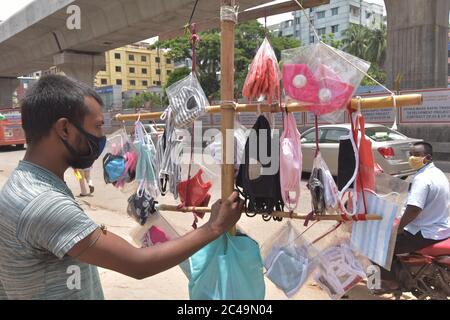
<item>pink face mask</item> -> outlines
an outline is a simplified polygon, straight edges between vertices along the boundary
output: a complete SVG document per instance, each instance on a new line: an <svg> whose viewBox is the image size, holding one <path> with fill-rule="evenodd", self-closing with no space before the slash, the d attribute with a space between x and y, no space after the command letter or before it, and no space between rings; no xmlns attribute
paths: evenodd
<svg viewBox="0 0 450 320"><path fill-rule="evenodd" d="M318 104L313 106L307 106L308 110L318 115L320 115L336 111L346 106L346 105L351 98L354 90L354 87L347 83L342 81L336 73L325 65L320 65L317 71L314 75L318 82Z"/></svg>
<svg viewBox="0 0 450 320"><path fill-rule="evenodd" d="M298 204L300 193L300 184L302 168L302 157L300 141L301 136L297 128L295 118L291 112L284 115L284 131L280 139L280 184L282 197L286 207L291 211L295 210ZM290 195L295 192L294 196Z"/></svg>
<svg viewBox="0 0 450 320"><path fill-rule="evenodd" d="M143 241L142 247L148 247L154 245L158 243L163 243L169 241L169 239L164 230L155 226L152 226L147 232L144 236Z"/></svg>
<svg viewBox="0 0 450 320"><path fill-rule="evenodd" d="M315 103L319 103L318 98L319 87L318 83L316 79L306 64L285 64L283 67L283 85L287 94L292 98L299 101L306 102Z"/></svg>

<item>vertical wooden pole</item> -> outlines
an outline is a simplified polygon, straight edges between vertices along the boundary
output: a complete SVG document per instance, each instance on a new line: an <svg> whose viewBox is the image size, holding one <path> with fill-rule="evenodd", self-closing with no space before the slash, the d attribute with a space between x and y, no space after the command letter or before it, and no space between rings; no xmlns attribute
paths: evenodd
<svg viewBox="0 0 450 320"><path fill-rule="evenodd" d="M227 150L228 152L227 130L234 130L235 113L233 101L234 99L234 63L235 41L235 27L236 21L222 16L222 9L221 12L221 94L221 122L222 144L221 188L221 198L224 199L228 198L234 190L234 166L233 161L227 164ZM236 6L236 0L221 0L221 6ZM236 235L236 226L230 230L231 235ZM234 143L229 145L233 147Z"/></svg>

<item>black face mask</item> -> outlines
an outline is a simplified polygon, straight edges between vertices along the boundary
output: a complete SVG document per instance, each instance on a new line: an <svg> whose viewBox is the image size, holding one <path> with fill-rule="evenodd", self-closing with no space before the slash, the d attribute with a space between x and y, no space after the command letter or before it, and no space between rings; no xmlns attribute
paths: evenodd
<svg viewBox="0 0 450 320"><path fill-rule="evenodd" d="M95 160L97 160L103 151L106 144L106 136L97 137L87 132L81 127L75 124L73 124L87 139L88 145L90 150L87 155L80 155L72 146L68 144L66 140L61 139L63 143L70 153L72 158L68 161L69 166L75 169L86 169L92 166Z"/></svg>

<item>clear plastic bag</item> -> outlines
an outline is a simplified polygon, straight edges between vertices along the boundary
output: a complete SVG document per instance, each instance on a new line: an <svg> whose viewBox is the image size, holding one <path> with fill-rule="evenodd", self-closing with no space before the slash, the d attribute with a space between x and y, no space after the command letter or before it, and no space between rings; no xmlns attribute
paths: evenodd
<svg viewBox="0 0 450 320"><path fill-rule="evenodd" d="M139 120L135 124L135 138L134 145L138 153L138 158L136 168L136 181L138 185L138 193L142 193L146 190L153 198L159 196L159 191L153 165L156 157L156 148L150 135L146 131L143 125Z"/></svg>
<svg viewBox="0 0 450 320"><path fill-rule="evenodd" d="M245 144L248 136L248 129L239 122L235 120L234 135L234 157L235 174L236 176L239 169L239 167L243 160L245 148ZM214 138L213 142L206 147L206 151L211 155L214 160L216 164L222 164L222 134L218 133Z"/></svg>
<svg viewBox="0 0 450 320"><path fill-rule="evenodd" d="M364 76L362 71L367 72L370 66L369 63L356 57L320 42L320 43L282 51L283 71L283 83L285 91L287 95L287 101L293 100L305 105L307 109L317 115L322 115L329 114L326 121L336 122L360 84Z"/></svg>
<svg viewBox="0 0 450 320"><path fill-rule="evenodd" d="M136 172L136 167L138 159L138 153L125 130L126 129L120 129L111 135L108 139L105 148L106 153L103 158L103 170L105 183L112 183L115 187L123 189L125 185L135 180Z"/></svg>
<svg viewBox="0 0 450 320"><path fill-rule="evenodd" d="M328 167L322 157L320 151L314 159L312 172L308 183L308 187L311 193L311 198L313 210L315 214L323 215L327 212L332 213L339 210L341 207L339 192L333 177Z"/></svg>
<svg viewBox="0 0 450 320"><path fill-rule="evenodd" d="M159 212L155 212L155 213L151 215L143 226L137 227L131 231L131 236L133 240L139 247L144 248L157 245L160 243L162 243L176 239L180 237L180 235L171 225ZM179 265L183 272L184 272L188 279L190 278L190 271L189 260L185 260Z"/></svg>
<svg viewBox="0 0 450 320"><path fill-rule="evenodd" d="M262 95L266 98L269 104L278 96L280 88L280 71L277 58L267 38L265 38L251 64L243 88L243 96L251 100L258 100Z"/></svg>
<svg viewBox="0 0 450 320"><path fill-rule="evenodd" d="M315 267L315 258L317 255L317 250L301 236L300 232L296 230L289 220L282 227L273 237L267 240L261 248L261 252L266 270L266 276L280 289L285 293L287 297L291 297L299 291L304 284Z"/></svg>
<svg viewBox="0 0 450 320"><path fill-rule="evenodd" d="M174 125L178 128L185 128L191 125L195 120L203 115L206 111L206 107L209 106L209 102L195 74L196 73L190 73L187 77L173 84L166 89L166 92L170 102L170 107L174 114Z"/></svg>
<svg viewBox="0 0 450 320"><path fill-rule="evenodd" d="M176 200L178 197L177 186L181 179L181 159L183 152L183 146L182 141L177 133L177 131L174 127L173 111L168 107L163 117L166 125L165 128L164 133L159 136L156 146L156 156L154 159L153 165L160 193L163 197L168 191L173 194Z"/></svg>
<svg viewBox="0 0 450 320"><path fill-rule="evenodd" d="M347 242L342 242L342 243L331 246L320 253L317 257L317 267L313 274L313 278L323 290L327 292L330 297L335 300L339 299L347 292L366 277L363 267L360 263Z"/></svg>

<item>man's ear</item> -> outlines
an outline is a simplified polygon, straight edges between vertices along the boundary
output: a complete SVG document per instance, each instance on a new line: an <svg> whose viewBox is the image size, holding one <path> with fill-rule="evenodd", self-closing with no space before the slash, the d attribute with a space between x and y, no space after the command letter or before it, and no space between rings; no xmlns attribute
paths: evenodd
<svg viewBox="0 0 450 320"><path fill-rule="evenodd" d="M54 128L56 132L62 139L66 140L68 139L69 131L69 122L67 118L61 118L57 120L54 125Z"/></svg>

